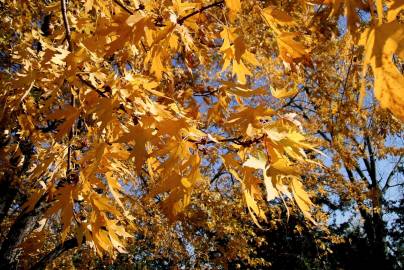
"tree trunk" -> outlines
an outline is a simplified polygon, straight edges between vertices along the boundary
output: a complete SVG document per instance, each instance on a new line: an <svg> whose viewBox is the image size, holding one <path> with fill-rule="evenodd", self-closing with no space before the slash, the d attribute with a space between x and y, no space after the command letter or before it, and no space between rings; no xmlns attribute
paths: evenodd
<svg viewBox="0 0 404 270"><path fill-rule="evenodd" d="M6 173L5 177L4 178L0 183L0 223L1 225L3 221L5 217L6 217L11 205L15 198L17 194L17 189L13 187L12 186L12 177L13 177L10 173Z"/></svg>
<svg viewBox="0 0 404 270"><path fill-rule="evenodd" d="M386 248L386 244L385 240L386 232L385 222L383 221L382 206L382 198L380 190L376 187L374 190L372 197L372 212L370 213L365 210L361 210L361 214L365 221L364 228L369 243L370 253L370 257L369 259L375 267L379 266L387 270L393 268L387 257Z"/></svg>
<svg viewBox="0 0 404 270"><path fill-rule="evenodd" d="M44 197L39 200L33 211L27 212L22 212L11 227L6 237L1 246L0 253L0 269L6 269L10 270L17 269L18 265L18 258L20 251L18 247L23 241L25 237L29 235L35 227L46 205L42 202Z"/></svg>

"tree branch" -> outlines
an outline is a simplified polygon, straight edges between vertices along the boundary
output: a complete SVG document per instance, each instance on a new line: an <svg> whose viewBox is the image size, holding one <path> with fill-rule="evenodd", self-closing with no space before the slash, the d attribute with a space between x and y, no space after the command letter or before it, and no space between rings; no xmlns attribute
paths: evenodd
<svg viewBox="0 0 404 270"><path fill-rule="evenodd" d="M221 175L225 174L224 169L226 168L223 166L221 166L217 173L214 176L210 181L210 184L214 183Z"/></svg>
<svg viewBox="0 0 404 270"><path fill-rule="evenodd" d="M253 138L255 139L242 140L243 138L242 136L229 138L224 139L220 139L216 141L210 140L203 140L205 139L199 140L188 139L186 140L190 142L199 145L214 144L218 142L221 143L227 142L231 142L238 145L246 147L248 147L252 145L261 141L265 136L265 135L260 136L262 137Z"/></svg>
<svg viewBox="0 0 404 270"><path fill-rule="evenodd" d="M369 136L367 136L366 135L365 140L367 147L370 161L369 168L370 169L369 174L371 179L372 185L374 188L377 184L376 173L376 164L373 149L370 140Z"/></svg>
<svg viewBox="0 0 404 270"><path fill-rule="evenodd" d="M400 185L401 184L391 186L390 183L392 180L394 175L395 175L397 168L401 161L403 157L404 156L400 156L397 162L389 174L386 180L386 182L383 188L382 187L382 192L385 192L388 188Z"/></svg>
<svg viewBox="0 0 404 270"><path fill-rule="evenodd" d="M118 5L118 6L131 15L132 15L135 13L130 10L118 0L114 0L112 1Z"/></svg>
<svg viewBox="0 0 404 270"><path fill-rule="evenodd" d="M71 32L68 20L67 13L67 7L66 0L61 0L61 11L63 19L65 29L65 33L66 39L68 43L68 50L73 53L74 49L73 44L71 38ZM69 133L69 141L68 145L67 162L66 174L67 176L70 172L72 168L72 147L71 142L73 138L74 134L74 123ZM75 107L75 98L72 90L71 92L71 100L70 102L72 107Z"/></svg>
<svg viewBox="0 0 404 270"><path fill-rule="evenodd" d="M75 75L80 79L80 81L89 87L94 91L98 93L99 95L103 97L107 97L104 92L101 91L90 82L86 80L79 74Z"/></svg>
<svg viewBox="0 0 404 270"><path fill-rule="evenodd" d="M181 25L185 22L184 21L193 16L197 14L201 13L206 10L212 7L214 7L222 5L224 2L224 0L220 0L222 1L218 1L203 7L198 10L195 11L189 14L184 16L184 17L178 19L177 22L177 23Z"/></svg>
<svg viewBox="0 0 404 270"><path fill-rule="evenodd" d="M220 89L215 89L217 90L202 92L198 93L194 93L193 96L197 96L204 97L211 96L218 92L219 90Z"/></svg>
<svg viewBox="0 0 404 270"><path fill-rule="evenodd" d="M71 51L73 50L73 46L71 38L71 32L68 20L67 13L67 7L66 0L61 0L61 11L63 19L63 21L65 29L65 37L68 43L68 50Z"/></svg>
<svg viewBox="0 0 404 270"><path fill-rule="evenodd" d="M45 269L46 265L58 257L64 252L74 248L78 246L78 242L76 238L72 238L57 246L51 251L40 259L31 269L32 270L40 270Z"/></svg>

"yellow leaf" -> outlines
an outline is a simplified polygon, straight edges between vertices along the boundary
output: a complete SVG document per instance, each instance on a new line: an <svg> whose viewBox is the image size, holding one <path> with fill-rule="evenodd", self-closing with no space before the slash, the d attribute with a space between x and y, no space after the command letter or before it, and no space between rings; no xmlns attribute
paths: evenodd
<svg viewBox="0 0 404 270"><path fill-rule="evenodd" d="M55 136L55 139L58 140L62 139L64 135L66 135L71 129L74 123L80 114L80 110L76 108L69 105L65 105L61 110L56 111L48 116L48 119L53 120L60 120L65 119L65 121L58 128L58 132Z"/></svg>
<svg viewBox="0 0 404 270"><path fill-rule="evenodd" d="M277 36L277 41L279 48L279 53L281 58L286 62L290 63L295 62L300 59L304 57L307 53L306 49L302 43L294 39L298 37L298 33L292 32L284 32Z"/></svg>
<svg viewBox="0 0 404 270"><path fill-rule="evenodd" d="M276 89L272 87L270 87L271 92L274 97L279 99L284 98L292 97L298 93L298 90L296 88L292 89L289 90L285 88L281 89Z"/></svg>
<svg viewBox="0 0 404 270"><path fill-rule="evenodd" d="M252 156L247 159L243 164L243 166L249 167L257 169L261 169L265 171L266 169L267 160L264 154L263 153L259 153L259 156L260 157L256 158Z"/></svg>
<svg viewBox="0 0 404 270"><path fill-rule="evenodd" d="M124 208L124 206L121 200L119 199L123 196L118 192L122 191L122 188L117 179L113 177L112 172L107 172L106 175L106 179L111 193L118 204L123 210Z"/></svg>
<svg viewBox="0 0 404 270"><path fill-rule="evenodd" d="M363 80L362 85L360 103L361 105L365 92L366 79L365 77L368 64L372 68L374 76L374 89L375 97L379 100L382 107L388 109L398 118L404 121L404 77L397 68L392 59L394 54L404 60L404 26L397 21L393 21L380 26L376 26L363 34L361 38L360 44L365 46L365 52L364 63L362 73Z"/></svg>
<svg viewBox="0 0 404 270"><path fill-rule="evenodd" d="M251 76L252 74L248 68L246 67L242 61L238 62L237 61L233 61L233 64L232 73L237 75L237 77L238 81L242 84L245 84L246 82L246 75L250 75Z"/></svg>
<svg viewBox="0 0 404 270"><path fill-rule="evenodd" d="M403 10L404 10L404 0L394 0L396 1L391 1L387 3L388 7L387 17L387 21L390 22L395 21L399 13Z"/></svg>
<svg viewBox="0 0 404 270"><path fill-rule="evenodd" d="M263 17L264 17L268 24L271 24L272 21L281 25L294 25L295 23L292 17L287 13L281 10L276 7L268 7L262 10L262 12Z"/></svg>
<svg viewBox="0 0 404 270"><path fill-rule="evenodd" d="M192 183L185 177L184 176L181 180L182 185L186 188L190 188L192 185Z"/></svg>
<svg viewBox="0 0 404 270"><path fill-rule="evenodd" d="M240 0L225 0L226 4L226 5L231 11L236 12L240 11L241 9L241 4Z"/></svg>
<svg viewBox="0 0 404 270"><path fill-rule="evenodd" d="M290 186L295 200L298 206L301 210L304 216L314 223L316 223L312 217L311 218L310 210L312 203L306 192L304 191L302 183L294 177L293 176Z"/></svg>
<svg viewBox="0 0 404 270"><path fill-rule="evenodd" d="M96 244L104 250L110 253L112 245L107 231L101 229L94 232L94 239Z"/></svg>

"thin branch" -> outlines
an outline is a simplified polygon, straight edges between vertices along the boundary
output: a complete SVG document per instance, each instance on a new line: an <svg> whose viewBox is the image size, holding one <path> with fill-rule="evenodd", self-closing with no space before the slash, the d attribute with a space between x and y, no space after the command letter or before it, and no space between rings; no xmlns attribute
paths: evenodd
<svg viewBox="0 0 404 270"><path fill-rule="evenodd" d="M178 19L177 22L177 23L181 25L185 22L184 21L193 16L203 12L204 11L212 7L214 7L222 5L224 2L224 0L220 0L222 1L218 1L203 7L198 10L195 11L189 14L184 16L184 17Z"/></svg>
<svg viewBox="0 0 404 270"><path fill-rule="evenodd" d="M223 166L221 166L217 173L214 176L210 181L210 184L214 183L217 179L219 179L220 176L226 173L224 170L226 168Z"/></svg>
<svg viewBox="0 0 404 270"><path fill-rule="evenodd" d="M61 11L63 19L65 29L65 33L66 39L68 43L68 49L71 53L72 52L74 51L73 44L71 38L71 32L68 20L67 13L67 7L66 0L61 0ZM74 123L69 133L68 151L67 156L67 164L66 174L67 176L70 172L72 167L72 147L71 142L73 138L74 134ZM75 98L72 90L71 95L71 106L75 108Z"/></svg>
<svg viewBox="0 0 404 270"><path fill-rule="evenodd" d="M385 192L388 188L393 187L398 185L395 185L391 186L390 183L392 181L393 177L395 174L399 165L400 164L403 157L404 156L400 156L397 162L389 174L386 180L386 182L383 188L382 187L382 192Z"/></svg>
<svg viewBox="0 0 404 270"><path fill-rule="evenodd" d="M98 93L99 95L103 97L107 97L104 92L103 92L96 87L90 82L85 79L79 74L77 74L77 76L80 80L83 83L89 87L94 91Z"/></svg>
<svg viewBox="0 0 404 270"><path fill-rule="evenodd" d="M294 96L290 98L288 102L281 107L284 108L285 108L289 106L293 103L294 103L295 99L299 94L299 92L297 92Z"/></svg>
<svg viewBox="0 0 404 270"><path fill-rule="evenodd" d="M349 178L351 182L354 182L355 181L353 173L351 169L347 168L347 167L344 162L344 166Z"/></svg>
<svg viewBox="0 0 404 270"><path fill-rule="evenodd" d="M73 50L73 46L71 38L71 32L68 20L67 13L67 7L66 0L61 0L61 12L62 14L65 31L65 37L68 43L68 50L72 52Z"/></svg>
<svg viewBox="0 0 404 270"><path fill-rule="evenodd" d="M387 186L390 188L400 186L404 186L404 183L400 183L396 184Z"/></svg>
<svg viewBox="0 0 404 270"><path fill-rule="evenodd" d="M112 1L118 5L118 6L131 15L134 15L134 12L133 12L124 5L118 0L114 0Z"/></svg>
<svg viewBox="0 0 404 270"><path fill-rule="evenodd" d="M193 96L197 96L204 97L211 96L218 92L219 90L217 89L213 91L209 91L197 93L193 94Z"/></svg>
<svg viewBox="0 0 404 270"><path fill-rule="evenodd" d="M347 72L344 82L344 84L343 88L344 92L346 91L348 82L349 80L349 78L352 68L354 56L353 58L353 52L354 46L352 46L351 51L351 58L349 66Z"/></svg>
<svg viewBox="0 0 404 270"><path fill-rule="evenodd" d="M246 147L248 147L252 145L261 141L265 136L266 135L262 135L262 136L253 139L243 140L242 141L243 137L242 136L230 138L222 139L216 140L218 141L208 140L203 140L205 139L199 140L188 139L186 140L190 142L199 145L214 144L219 142L220 143L231 142L238 145Z"/></svg>

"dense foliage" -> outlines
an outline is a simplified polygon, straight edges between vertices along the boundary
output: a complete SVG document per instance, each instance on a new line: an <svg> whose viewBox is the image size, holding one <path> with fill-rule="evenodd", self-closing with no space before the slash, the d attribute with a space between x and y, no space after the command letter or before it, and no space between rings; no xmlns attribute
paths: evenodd
<svg viewBox="0 0 404 270"><path fill-rule="evenodd" d="M132 268L263 269L349 269L380 266L390 269L403 267L403 187L404 55L404 2L400 0L322 0L214 1L66 0L54 1L0 0L0 224L1 228L0 269L79 268Z"/></svg>

